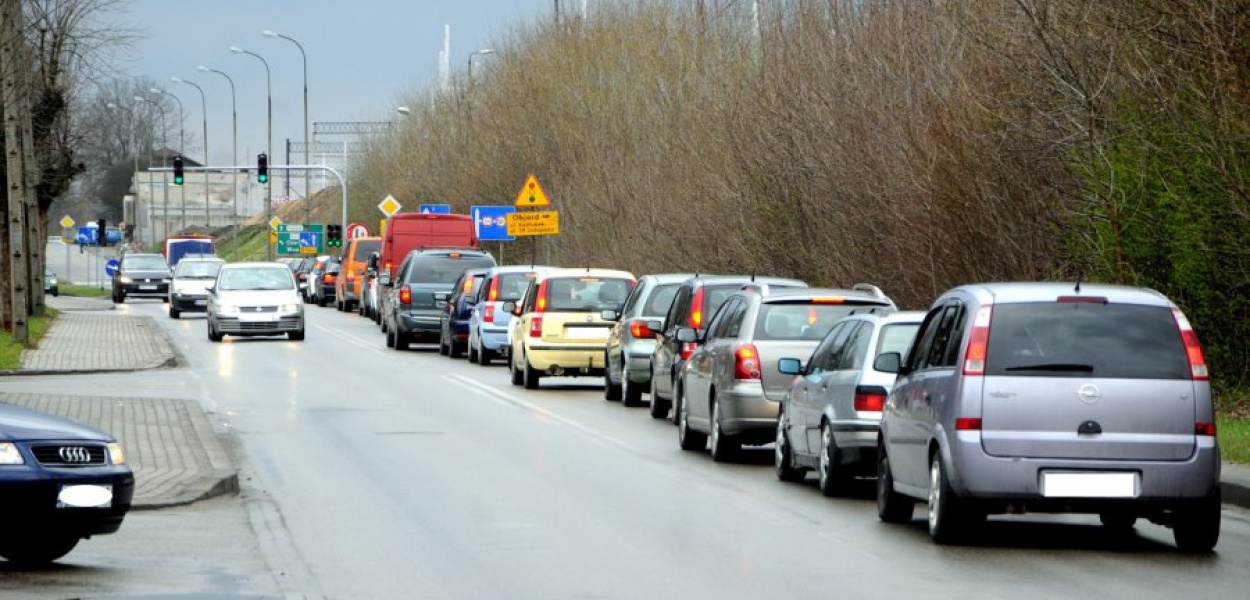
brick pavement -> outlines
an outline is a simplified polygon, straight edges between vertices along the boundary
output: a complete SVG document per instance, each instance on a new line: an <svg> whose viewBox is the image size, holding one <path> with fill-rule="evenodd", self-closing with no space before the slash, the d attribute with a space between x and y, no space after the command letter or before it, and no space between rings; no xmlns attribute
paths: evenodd
<svg viewBox="0 0 1250 600"><path fill-rule="evenodd" d="M66 311L59 315L36 348L24 350L21 355L21 370L39 372L91 372L141 370L176 365L176 354L151 317L140 317L108 313L90 313Z"/></svg>
<svg viewBox="0 0 1250 600"><path fill-rule="evenodd" d="M122 444L136 478L136 489L132 509L151 509L182 505L220 494L238 492L237 468L198 403L191 400L31 394L7 394L0 391L0 401L72 419L109 433Z"/></svg>

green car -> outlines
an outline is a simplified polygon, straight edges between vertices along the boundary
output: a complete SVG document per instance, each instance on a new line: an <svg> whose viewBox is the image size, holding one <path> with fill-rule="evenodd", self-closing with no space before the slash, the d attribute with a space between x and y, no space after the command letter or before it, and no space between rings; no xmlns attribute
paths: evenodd
<svg viewBox="0 0 1250 600"><path fill-rule="evenodd" d="M43 280L44 292L53 296L59 296L59 287L57 278L54 272L47 268L46 267Z"/></svg>

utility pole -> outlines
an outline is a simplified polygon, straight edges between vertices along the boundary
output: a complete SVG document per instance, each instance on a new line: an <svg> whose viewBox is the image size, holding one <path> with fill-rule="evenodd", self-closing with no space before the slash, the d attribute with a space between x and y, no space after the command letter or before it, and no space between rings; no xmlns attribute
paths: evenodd
<svg viewBox="0 0 1250 600"><path fill-rule="evenodd" d="M22 30L22 6L20 0L0 0L0 93L0 99L6 143L7 208L8 256L10 269L8 274L9 290L4 290L9 296L10 319L12 326L12 340L24 344L29 341L28 316L29 280L24 240L26 227L26 205L23 192L26 169L21 154L22 128L29 120L21 111L22 106L20 85L26 81L25 72L29 69L21 59L23 54L19 49L23 43Z"/></svg>

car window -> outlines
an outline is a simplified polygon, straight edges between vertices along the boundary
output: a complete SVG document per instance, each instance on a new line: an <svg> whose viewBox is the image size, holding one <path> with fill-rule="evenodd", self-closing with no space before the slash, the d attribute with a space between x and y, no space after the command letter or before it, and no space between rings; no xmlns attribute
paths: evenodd
<svg viewBox="0 0 1250 600"><path fill-rule="evenodd" d="M123 259L123 266L128 269L147 270L157 270L168 269L168 265L162 257L154 256L130 256Z"/></svg>
<svg viewBox="0 0 1250 600"><path fill-rule="evenodd" d="M577 312L597 312L608 309L619 310L632 288L633 283L628 279L589 277L561 277L547 280L547 310L552 311Z"/></svg>
<svg viewBox="0 0 1250 600"><path fill-rule="evenodd" d="M1191 375L1187 354L1174 317L1168 307L1116 304L1047 302L997 305L993 308L986 365L986 375L999 375L1047 377L1086 377L1136 379L1189 379Z"/></svg>
<svg viewBox="0 0 1250 600"><path fill-rule="evenodd" d="M490 285L492 290L495 290L495 296L491 299L497 301L519 300L524 294L529 285L535 278L536 274L531 272L509 273L500 273L496 275Z"/></svg>
<svg viewBox="0 0 1250 600"><path fill-rule="evenodd" d="M822 339L833 327L839 321L862 306L845 304L766 303L761 305L756 321L755 338L763 340L809 340L816 341Z"/></svg>
<svg viewBox="0 0 1250 600"><path fill-rule="evenodd" d="M220 272L217 285L217 289L224 291L288 290L294 288L294 283L289 270L269 268L239 268L237 269L224 269Z"/></svg>
<svg viewBox="0 0 1250 600"><path fill-rule="evenodd" d="M874 357L889 352L895 352L905 357L921 325L913 323L897 323L884 325L878 339L878 346Z"/></svg>
<svg viewBox="0 0 1250 600"><path fill-rule="evenodd" d="M728 328L737 305L736 303L726 303L713 315L708 325L706 336L706 340L718 339L722 337L726 337Z"/></svg>
<svg viewBox="0 0 1250 600"><path fill-rule="evenodd" d="M842 347L838 357L837 370L857 370L861 368L871 340L872 327L866 323L860 323L851 333Z"/></svg>
<svg viewBox="0 0 1250 600"><path fill-rule="evenodd" d="M820 343L809 358L807 372L811 374L822 372L826 370L826 363L837 338L850 324L849 322L842 322L835 325Z"/></svg>
<svg viewBox="0 0 1250 600"><path fill-rule="evenodd" d="M666 330L681 326L685 326L687 322L685 317L688 310L691 291L691 287L683 285L679 290L665 318L665 326Z"/></svg>
<svg viewBox="0 0 1250 600"><path fill-rule="evenodd" d="M630 315L638 303L640 298L644 293L648 293L655 286L645 286L641 283L640 283L634 287L634 288L626 300L621 311L622 315Z"/></svg>
<svg viewBox="0 0 1250 600"><path fill-rule="evenodd" d="M524 295L523 312L533 312L536 308L536 288L539 284L534 280L527 288Z"/></svg>
<svg viewBox="0 0 1250 600"><path fill-rule="evenodd" d="M666 315L672 305L678 291L682 285L678 283L667 284L657 285L648 296L643 310L641 314L649 316L654 315Z"/></svg>
<svg viewBox="0 0 1250 600"><path fill-rule="evenodd" d="M188 261L184 260L179 262L175 270L175 276L181 278L210 279L215 278L224 263L215 261Z"/></svg>
<svg viewBox="0 0 1250 600"><path fill-rule="evenodd" d="M353 261L363 262L367 261L369 254L380 250L381 242L377 240L362 240L356 242L355 248L353 254Z"/></svg>
<svg viewBox="0 0 1250 600"><path fill-rule="evenodd" d="M413 283L431 283L452 284L461 276L466 269L487 268L495 266L493 259L485 256L466 256L459 258L455 258L448 256L419 256L414 259L408 276L404 280Z"/></svg>
<svg viewBox="0 0 1250 600"><path fill-rule="evenodd" d="M928 312L919 332L918 337L907 356L907 364L913 371L921 368L923 357L928 355L935 339L938 327L941 321L941 317L945 310L945 306L940 306Z"/></svg>
<svg viewBox="0 0 1250 600"><path fill-rule="evenodd" d="M950 345L959 343L959 339L953 339L956 317L959 312L960 307L955 305L947 305L942 311L938 318L932 343L928 348L926 354L922 356L922 362L919 368L937 368L954 366L954 361L946 362L949 354L948 349Z"/></svg>
<svg viewBox="0 0 1250 600"><path fill-rule="evenodd" d="M742 325L748 310L748 306L746 301L742 299L735 299L733 310L728 316L723 336L729 338L737 338L740 334Z"/></svg>

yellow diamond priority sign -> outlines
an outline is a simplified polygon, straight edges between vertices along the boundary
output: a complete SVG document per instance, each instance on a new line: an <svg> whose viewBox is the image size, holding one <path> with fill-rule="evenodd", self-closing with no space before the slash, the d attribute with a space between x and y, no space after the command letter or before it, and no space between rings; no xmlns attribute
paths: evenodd
<svg viewBox="0 0 1250 600"><path fill-rule="evenodd" d="M278 230L283 223L283 221L279 217L275 216L268 222L272 230Z"/></svg>
<svg viewBox="0 0 1250 600"><path fill-rule="evenodd" d="M388 195L378 206L379 210L388 217L392 216L400 210L402 209L402 204L397 201L392 195Z"/></svg>
<svg viewBox="0 0 1250 600"><path fill-rule="evenodd" d="M515 202L515 207L546 207L551 205L550 201L538 181L535 175L530 174L518 195Z"/></svg>
<svg viewBox="0 0 1250 600"><path fill-rule="evenodd" d="M539 211L535 212L517 212L508 214L506 218L507 236L522 236L559 235L559 227L558 211Z"/></svg>
<svg viewBox="0 0 1250 600"><path fill-rule="evenodd" d="M66 215L59 222L62 228L67 228L65 229L71 228L75 225L75 221L68 215Z"/></svg>

